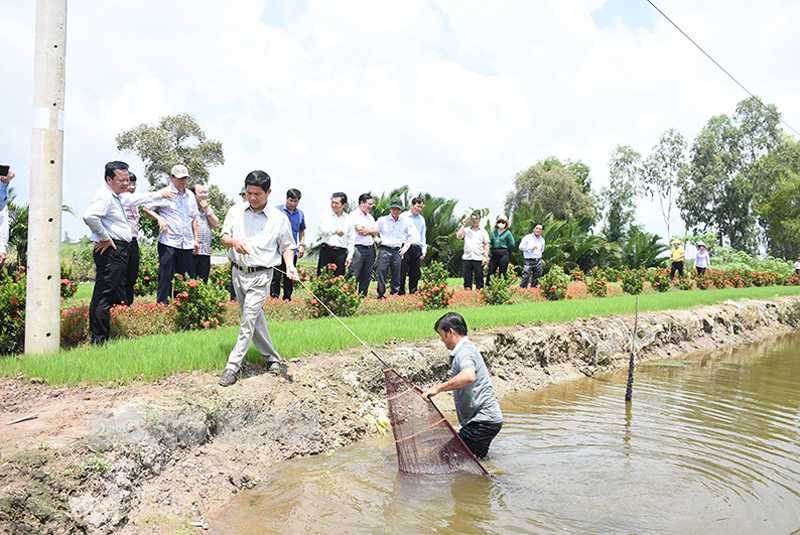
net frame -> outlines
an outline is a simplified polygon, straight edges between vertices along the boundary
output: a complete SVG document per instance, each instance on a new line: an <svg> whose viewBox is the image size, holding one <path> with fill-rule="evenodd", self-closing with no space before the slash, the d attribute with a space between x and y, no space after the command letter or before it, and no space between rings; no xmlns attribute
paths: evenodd
<svg viewBox="0 0 800 535"><path fill-rule="evenodd" d="M381 359L375 355L382 362L389 414L397 453L398 468L401 472L417 474L443 474L461 472L490 477L490 473L475 456L432 400L425 400L422 396L423 391L389 366Z"/></svg>

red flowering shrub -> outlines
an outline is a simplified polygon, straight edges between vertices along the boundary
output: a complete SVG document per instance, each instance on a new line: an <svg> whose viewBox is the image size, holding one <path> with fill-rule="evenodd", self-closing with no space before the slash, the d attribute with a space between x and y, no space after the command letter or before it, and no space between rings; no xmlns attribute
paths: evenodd
<svg viewBox="0 0 800 535"><path fill-rule="evenodd" d="M633 295L641 294L646 280L646 276L644 270L636 269L632 270L626 267L620 274L620 278L623 290L627 293Z"/></svg>
<svg viewBox="0 0 800 535"><path fill-rule="evenodd" d="M567 292L567 288L570 278L561 267L553 267L543 276L539 279L539 283L543 295L549 300L560 300L564 298Z"/></svg>
<svg viewBox="0 0 800 535"><path fill-rule="evenodd" d="M77 305L61 311L60 330L60 337L61 345L66 347L77 345L81 343L87 339L89 334L89 305Z"/></svg>
<svg viewBox="0 0 800 535"><path fill-rule="evenodd" d="M318 278L313 278L306 284L312 295L306 298L306 302L312 317L320 317L326 316L331 313L341 317L352 316L357 311L361 301L358 291L356 280L349 274L335 276L336 264L329 264L322 269Z"/></svg>
<svg viewBox="0 0 800 535"><path fill-rule="evenodd" d="M590 281L587 286L590 293L595 297L606 297L608 289L608 285L607 281L601 278L595 278Z"/></svg>
<svg viewBox="0 0 800 535"><path fill-rule="evenodd" d="M173 279L173 286L174 298L170 306L174 311L174 317L175 325L178 330L191 330L207 328L220 328L229 298L229 289L220 285L211 282L207 284L200 280L191 279L186 281L181 274L176 274Z"/></svg>
<svg viewBox="0 0 800 535"><path fill-rule="evenodd" d="M20 266L20 270L11 274L4 269L0 270L3 274L0 278L0 316L2 320L0 324L0 354L15 353L21 353L24 349L26 290L26 279L24 269Z"/></svg>
<svg viewBox="0 0 800 535"><path fill-rule="evenodd" d="M647 272L650 284L657 292L664 292L668 290L670 285L670 272L665 268L658 267L650 269Z"/></svg>
<svg viewBox="0 0 800 535"><path fill-rule="evenodd" d="M422 282L419 291L422 301L419 305L419 308L428 310L445 308L451 303L454 293L453 289L447 287L447 272L441 262L433 261L428 268L425 269L422 278Z"/></svg>

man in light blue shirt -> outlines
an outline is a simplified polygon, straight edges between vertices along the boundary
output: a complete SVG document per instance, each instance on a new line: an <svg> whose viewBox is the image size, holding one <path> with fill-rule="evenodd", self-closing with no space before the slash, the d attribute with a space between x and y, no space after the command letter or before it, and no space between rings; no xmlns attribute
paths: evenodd
<svg viewBox="0 0 800 535"><path fill-rule="evenodd" d="M176 272L189 276L193 273L194 255L199 249L197 218L199 212L194 194L186 187L189 177L187 168L183 165L174 165L169 176L172 183L171 189L177 194L173 200L164 199L146 206L143 211L159 224L158 248L159 260L159 277L157 295L157 302L167 305L172 292L172 279ZM155 207L159 209L159 213L154 212Z"/></svg>
<svg viewBox="0 0 800 535"><path fill-rule="evenodd" d="M377 222L381 243L378 251L377 268L377 299L385 298L387 277L391 269L390 295L398 295L400 291L400 283L402 259L400 255L401 248L412 238L414 233L413 224L406 219L400 216L403 208L400 198L393 198L390 205L390 214L379 218Z"/></svg>
<svg viewBox="0 0 800 535"><path fill-rule="evenodd" d="M538 287L538 281L543 273L542 255L545 247L545 241L542 235L543 229L543 225L537 222L534 226L533 233L524 236L518 248L523 252L524 259L522 279L520 284L520 288L527 288L529 283L532 288Z"/></svg>
<svg viewBox="0 0 800 535"><path fill-rule="evenodd" d="M399 295L405 295L406 278L408 277L408 293L413 294L417 293L419 280L421 279L421 262L426 256L427 251L426 236L426 225L425 220L421 213L424 207L424 197L414 197L411 201L411 205L408 211L403 213L401 217L406 218L414 225L415 233L414 237L410 242L405 244L400 254L402 258L400 289Z"/></svg>

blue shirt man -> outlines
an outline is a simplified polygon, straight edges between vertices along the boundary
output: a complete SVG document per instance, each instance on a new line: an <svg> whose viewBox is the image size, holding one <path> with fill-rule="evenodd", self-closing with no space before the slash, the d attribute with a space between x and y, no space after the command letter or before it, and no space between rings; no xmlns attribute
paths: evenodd
<svg viewBox="0 0 800 535"><path fill-rule="evenodd" d="M297 265L297 261L304 256L305 248L304 240L306 225L303 212L297 207L301 197L301 193L298 189L292 188L287 191L286 198L286 203L277 207L289 220L291 227L293 237L298 245L294 252L294 264ZM282 284L284 292L283 299L290 300L293 292L293 281L286 276L286 265L282 262L272 279L270 289L270 295L274 298L279 298Z"/></svg>

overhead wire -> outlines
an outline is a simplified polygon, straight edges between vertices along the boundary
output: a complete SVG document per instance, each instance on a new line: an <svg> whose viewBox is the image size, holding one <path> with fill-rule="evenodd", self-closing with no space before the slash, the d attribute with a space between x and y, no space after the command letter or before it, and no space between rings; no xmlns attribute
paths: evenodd
<svg viewBox="0 0 800 535"><path fill-rule="evenodd" d="M777 119L796 134L800 135L800 133L772 110L768 106L762 102L760 98L755 95L750 91L741 83L690 37L674 22L655 5L651 0L646 1L662 16L671 24L699 50L743 90L757 101L759 105L765 109L770 115L775 115Z"/></svg>

